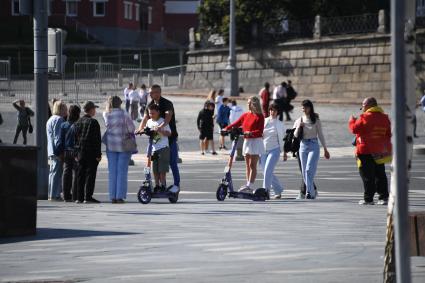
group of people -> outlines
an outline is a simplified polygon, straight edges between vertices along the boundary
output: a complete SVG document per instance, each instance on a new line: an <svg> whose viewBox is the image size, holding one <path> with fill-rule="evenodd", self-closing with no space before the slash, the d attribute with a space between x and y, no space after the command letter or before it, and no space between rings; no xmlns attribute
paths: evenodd
<svg viewBox="0 0 425 283"><path fill-rule="evenodd" d="M260 90L259 95L261 98L262 110L265 117L269 117L269 111L268 107L273 100L278 106L280 114L279 115L279 120L282 121L283 119L283 113L285 113L285 117L286 121L291 121L290 112L294 109L293 105L291 105L291 101L297 97L297 93L293 87L290 79L288 82L283 81L280 85L275 86L272 93L270 91L270 84L267 82L265 83L263 88Z"/></svg>
<svg viewBox="0 0 425 283"><path fill-rule="evenodd" d="M151 100L144 110L143 118L137 131L130 113L122 108L122 99L118 96L109 96L103 116L106 129L102 136L99 122L94 118L98 106L91 101L87 101L83 106L84 115L80 118L80 107L76 105L67 106L63 101L56 101L53 105L52 115L47 122L46 130L48 145L47 149L50 167L49 178L48 199L52 201L60 201L82 203L100 203L93 196L98 165L102 158L101 143L105 144L108 163L108 182L109 198L112 203L124 203L127 196L128 180L128 168L131 155L137 152L137 145L135 141L135 134L142 133L146 126L155 132L153 148L153 153L156 157L153 163L153 170L155 178L156 189L163 191L166 187L166 174L171 166L175 184L170 188L175 192L179 190L180 182L179 170L177 164L178 157L177 140L178 135L176 127L173 103L161 96L161 89L159 85L153 85L149 92Z"/></svg>
<svg viewBox="0 0 425 283"><path fill-rule="evenodd" d="M142 84L138 90L137 85L133 85L133 83L129 83L128 86L124 90L125 109L129 114L133 121L143 118L146 108L148 101L149 94L145 84Z"/></svg>

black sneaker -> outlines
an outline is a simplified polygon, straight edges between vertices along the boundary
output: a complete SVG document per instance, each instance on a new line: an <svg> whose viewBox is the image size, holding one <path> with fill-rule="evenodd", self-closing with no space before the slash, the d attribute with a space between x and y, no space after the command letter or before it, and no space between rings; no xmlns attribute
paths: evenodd
<svg viewBox="0 0 425 283"><path fill-rule="evenodd" d="M153 192L156 193L160 191L161 189L161 187L160 186L156 186L153 188Z"/></svg>
<svg viewBox="0 0 425 283"><path fill-rule="evenodd" d="M212 155L217 155L217 152L213 151L215 152L212 152Z"/></svg>
<svg viewBox="0 0 425 283"><path fill-rule="evenodd" d="M102 203L100 201L95 199L95 198L92 197L92 198L85 200L84 203Z"/></svg>
<svg viewBox="0 0 425 283"><path fill-rule="evenodd" d="M160 188L161 193L162 192L166 192L167 190L167 189L163 184Z"/></svg>
<svg viewBox="0 0 425 283"><path fill-rule="evenodd" d="M309 193L307 193L305 197L305 199L314 199L314 197Z"/></svg>

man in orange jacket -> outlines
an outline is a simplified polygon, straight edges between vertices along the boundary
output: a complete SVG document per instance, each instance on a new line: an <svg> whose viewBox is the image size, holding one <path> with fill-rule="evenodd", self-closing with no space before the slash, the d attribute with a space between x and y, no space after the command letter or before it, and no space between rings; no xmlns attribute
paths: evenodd
<svg viewBox="0 0 425 283"><path fill-rule="evenodd" d="M359 202L360 205L373 205L374 194L377 192L379 196L378 204L385 205L388 203L388 183L385 171L385 164L391 161L392 148L391 145L391 124L388 117L377 103L376 99L372 97L368 97L363 101L361 109L363 112L358 119L353 115L349 119L349 128L352 133L356 135L355 142L357 163L359 168L359 172L364 185L364 199Z"/></svg>

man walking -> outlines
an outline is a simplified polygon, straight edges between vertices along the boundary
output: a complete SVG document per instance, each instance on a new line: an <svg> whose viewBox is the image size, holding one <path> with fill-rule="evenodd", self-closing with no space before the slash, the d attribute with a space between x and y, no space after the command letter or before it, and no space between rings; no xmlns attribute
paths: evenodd
<svg viewBox="0 0 425 283"><path fill-rule="evenodd" d="M161 96L161 86L154 84L150 89L149 93L151 98L151 102L149 103L142 121L137 132L138 133L142 132L146 125L149 119L149 115L148 111L149 106L155 104L159 106L160 117L164 118L164 122L157 128L161 129L169 125L171 129L171 136L169 136L170 160L170 166L173 174L174 184L170 191L174 192L178 192L180 187L180 178L179 169L177 164L178 160L178 150L177 143L178 135L177 131L176 126L175 116L173 103L167 99Z"/></svg>
<svg viewBox="0 0 425 283"><path fill-rule="evenodd" d="M128 87L125 88L123 92L124 96L125 106L126 112L129 113L130 105L130 101L129 94L132 90L133 92L133 85L134 84L130 83L129 82Z"/></svg>
<svg viewBox="0 0 425 283"><path fill-rule="evenodd" d="M85 115L78 120L75 125L76 127L76 133L75 142L77 154L78 167L77 172L77 198L76 203L100 203L99 201L93 198L97 169L98 165L101 159L101 137L100 126L97 120L93 118L95 115L97 106L91 101L87 101L83 107Z"/></svg>
<svg viewBox="0 0 425 283"><path fill-rule="evenodd" d="M387 205L388 201L388 183L385 171L385 163L391 162L391 154L392 150L391 141L391 125L388 116L384 112L382 108L378 106L376 99L372 97L367 97L363 102L361 108L363 112L358 119L353 114L349 121L349 128L352 133L356 135L355 139L357 164L359 168L359 172L364 185L364 199L359 202L360 205L373 205L374 194L377 192L379 196L378 204Z"/></svg>

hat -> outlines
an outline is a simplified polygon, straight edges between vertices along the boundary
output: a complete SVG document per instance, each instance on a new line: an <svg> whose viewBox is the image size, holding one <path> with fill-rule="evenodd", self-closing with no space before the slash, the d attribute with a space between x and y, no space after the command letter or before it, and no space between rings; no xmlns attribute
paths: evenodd
<svg viewBox="0 0 425 283"><path fill-rule="evenodd" d="M99 106L94 104L92 101L88 101L84 103L83 108L85 112L87 112L91 110L93 108L99 108Z"/></svg>

